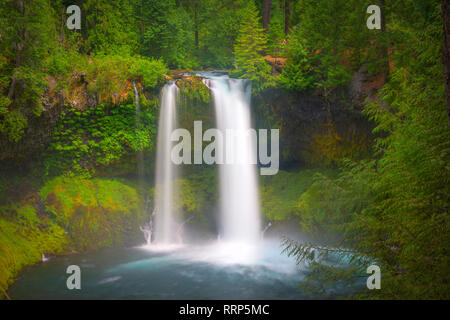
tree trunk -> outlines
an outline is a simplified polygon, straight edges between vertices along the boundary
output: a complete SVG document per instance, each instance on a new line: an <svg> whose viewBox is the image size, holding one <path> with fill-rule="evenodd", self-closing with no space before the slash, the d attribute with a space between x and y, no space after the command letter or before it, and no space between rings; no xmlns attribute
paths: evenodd
<svg viewBox="0 0 450 320"><path fill-rule="evenodd" d="M450 0L443 0L442 4L443 26L444 43L443 48L443 66L444 70L443 70L446 89L447 112L448 116L448 124L450 127Z"/></svg>
<svg viewBox="0 0 450 320"><path fill-rule="evenodd" d="M269 30L269 26L270 22L271 12L272 0L264 0L263 7L264 5L263 16L263 27L265 32L267 32Z"/></svg>
<svg viewBox="0 0 450 320"><path fill-rule="evenodd" d="M290 0L285 0L285 9L284 7L285 13L285 35L287 36L290 32L290 13L291 15L290 8Z"/></svg>
<svg viewBox="0 0 450 320"><path fill-rule="evenodd" d="M199 38L198 13L198 0L195 0L194 7L194 19L195 37L195 46L198 51L199 48Z"/></svg>

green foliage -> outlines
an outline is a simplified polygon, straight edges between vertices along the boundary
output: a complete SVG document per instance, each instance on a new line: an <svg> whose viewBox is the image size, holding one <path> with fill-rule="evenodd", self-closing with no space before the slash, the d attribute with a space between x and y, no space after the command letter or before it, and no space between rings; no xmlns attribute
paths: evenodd
<svg viewBox="0 0 450 320"><path fill-rule="evenodd" d="M85 45L85 50L90 53L115 54L131 55L136 52L138 45L138 25L135 16L133 2L126 0L120 0L112 2L105 0L87 0L83 6L83 12L86 12L86 26L82 29L87 31Z"/></svg>
<svg viewBox="0 0 450 320"><path fill-rule="evenodd" d="M411 17L399 15L392 27L393 32L401 31L408 44L395 57L396 68L382 91L382 104L374 102L367 106L366 111L378 125L374 131L384 133L384 137L377 140L378 160L352 165L336 180L318 180L316 189L320 192L308 191L309 197L304 197L304 210L314 217L314 221L320 220L323 214L331 225L339 225L344 232L341 241L360 253L378 260L383 271L383 289L377 293L382 298L448 298L448 271L449 216L449 150L450 132L447 124L441 66L439 58L441 50L439 45L440 29L439 7L436 2L433 22L426 27L409 23ZM413 52L419 55L413 60L404 58ZM327 190L326 194L319 190Z"/></svg>
<svg viewBox="0 0 450 320"><path fill-rule="evenodd" d="M0 298L3 298L3 293L12 282L14 278L20 270L27 266L35 264L41 261L42 254L56 254L62 252L69 242L64 230L59 226L45 217L38 217L35 208L30 204L25 204L0 207Z"/></svg>
<svg viewBox="0 0 450 320"><path fill-rule="evenodd" d="M106 55L108 56L101 55L94 58L93 62L89 66L87 72L86 79L88 83L88 90L95 95L100 103L108 102L117 103L126 99L131 89L129 80L135 80L142 81L143 85L148 88L152 88L162 83L164 76L167 70L162 61L138 56L134 56Z"/></svg>
<svg viewBox="0 0 450 320"><path fill-rule="evenodd" d="M247 19L247 8L253 1L243 0L227 0L226 2L218 0L204 0L198 1L198 19L199 41L198 55L203 67L224 68L231 68L235 64L233 54L234 48L240 29L241 23Z"/></svg>
<svg viewBox="0 0 450 320"><path fill-rule="evenodd" d="M181 192L176 202L176 208L180 209L186 217L194 216L192 221L199 225L210 223L214 221L215 217L211 214L213 208L217 203L218 199L217 194L218 193L216 171L213 169L209 170L205 169L200 171L197 173L193 173L182 179L177 180L176 184Z"/></svg>
<svg viewBox="0 0 450 320"><path fill-rule="evenodd" d="M14 110L10 112L5 112L4 119L0 123L0 132L6 132L10 141L17 142L21 139L24 132L28 124L28 120L22 113L20 110Z"/></svg>
<svg viewBox="0 0 450 320"><path fill-rule="evenodd" d="M321 172L318 170L301 170L297 172L288 172L281 170L275 176L261 176L261 191L262 211L267 220L274 221L279 221L288 219L292 216L298 214L298 202L299 198L310 186L312 182L312 178L316 172ZM332 171L326 171L325 174L332 174Z"/></svg>
<svg viewBox="0 0 450 320"><path fill-rule="evenodd" d="M51 52L47 59L48 69L48 73L54 77L58 78L61 82L66 81L66 78L71 76L73 72L87 69L87 59L77 51L76 45L71 46L67 45L67 47L56 46Z"/></svg>
<svg viewBox="0 0 450 320"><path fill-rule="evenodd" d="M32 115L36 116L40 115L43 109L42 101L42 97L44 93L46 83L43 78L44 78L44 73L37 72L37 71L31 68L21 66L15 69L13 77L15 77L17 82L22 84L22 91L20 96L16 96L15 102L25 110Z"/></svg>
<svg viewBox="0 0 450 320"><path fill-rule="evenodd" d="M391 58L395 67L379 95L379 99L372 100L365 108L365 112L377 125L374 131L379 137L376 142L374 159L347 164L336 179L316 175L314 184L300 197L300 215L303 228L323 241L323 234L335 233L335 239L327 237L328 247L301 243L285 243L290 253L302 261L311 259L310 253L326 252L330 249L341 254L341 262L348 249L356 256L368 258L354 259L355 267L363 268L369 258L376 261L383 271L383 289L369 294L361 292L361 298L414 299L449 299L448 282L450 230L449 209L450 153L449 148L450 132L446 115L444 85L442 78L441 49L442 25L439 0L428 3L426 13L415 10L423 1L406 1L401 9L389 3L386 11L393 15L386 34L376 36L375 49L383 47L386 35L390 35L391 45L397 48ZM312 265L311 277L306 283L319 289L324 282L350 279L350 274L339 274L338 264L329 267L319 263ZM379 54L374 55L371 48L361 61L370 62L380 70L383 60ZM341 72L327 68L328 72L336 73L332 77L339 80ZM312 30L322 30L316 25ZM310 35L315 42L315 35Z"/></svg>
<svg viewBox="0 0 450 320"><path fill-rule="evenodd" d="M2 32L2 40L0 44L0 70L2 74L0 78L0 113L4 116L0 118L0 132L6 134L11 142L16 142L20 140L28 122L28 118L40 115L43 108L42 101L45 85L46 56L54 44L53 39L52 18L53 10L48 0L33 0L28 2L12 1L3 1L0 5L0 29L7 32Z"/></svg>
<svg viewBox="0 0 450 320"><path fill-rule="evenodd" d="M288 57L288 63L278 79L279 84L283 87L290 90L306 90L314 88L317 84L318 80L318 69L317 65L319 60L317 55L312 55L305 49L303 45L296 36L296 32L289 38Z"/></svg>
<svg viewBox="0 0 450 320"><path fill-rule="evenodd" d="M284 51L285 47L284 40L286 40L284 15L283 8L279 7L280 6L275 6L271 11L271 18L269 26L269 29L267 33L267 46L269 50L268 53L274 56L284 56Z"/></svg>
<svg viewBox="0 0 450 320"><path fill-rule="evenodd" d="M341 225L352 220L351 214L362 210L370 204L370 200L373 195L370 186L371 179L374 179L374 173L371 168L372 164L361 162L360 167L351 168L351 163L348 163L348 169L342 172L339 178L334 179L329 176L321 174L315 174L312 185L298 198L298 210L300 217L300 222L302 229L318 240L323 240L327 238L326 234L340 234L343 238L345 235ZM343 187L342 181L348 179L352 179L352 177L359 177L358 183L351 185L351 188Z"/></svg>
<svg viewBox="0 0 450 320"><path fill-rule="evenodd" d="M87 170L93 173L98 166L106 167L112 164L117 164L127 156L137 151L149 150L153 148L156 125L156 110L157 100L151 97L140 96L141 108L139 125L137 121L136 109L133 103L134 95L131 81L135 81L140 88L152 89L161 84L167 69L161 61L138 56L133 57L119 56L102 56L95 57L88 67L86 77L87 87L90 92L95 95L101 104L87 109L66 108L62 113L52 135L52 140L48 147L48 152L45 156L45 163L48 173L62 172L68 169L79 171Z"/></svg>
<svg viewBox="0 0 450 320"><path fill-rule="evenodd" d="M245 18L242 22L236 42L235 49L235 54L237 71L234 73L241 77L252 81L253 92L257 92L274 84L274 80L271 71L271 67L265 60L262 54L266 47L266 38L263 30L260 24L257 11L253 1L250 1L248 6L244 14Z"/></svg>
<svg viewBox="0 0 450 320"><path fill-rule="evenodd" d="M40 195L46 206L46 210L53 215L52 219L67 230L76 248L80 250L88 250L97 249L105 246L122 245L126 242L127 233L138 232L138 226L140 221L138 196L135 190L115 180L93 179L87 179L75 176L60 176L49 181L40 191Z"/></svg>
<svg viewBox="0 0 450 320"><path fill-rule="evenodd" d="M99 166L108 166L122 160L125 155L146 149L152 149L155 143L156 121L153 110L148 108L141 111L141 126L136 124L136 110L133 104L107 106L102 105L82 111L71 109L64 113L52 136L53 140L49 147L49 152L47 158L47 167L50 172L56 172L70 169L83 168L95 173L95 168Z"/></svg>
<svg viewBox="0 0 450 320"><path fill-rule="evenodd" d="M40 117L59 118L48 145L38 134L35 144L44 143L45 153L32 158L43 159L46 177L67 171L67 175L48 181L40 193L47 212L36 211L37 203L24 202L0 208L0 288L5 289L20 269L39 261L42 253L57 253L72 245L80 250L124 244L140 220L138 198L133 189L113 180L89 179L103 169L134 163L135 151L153 151L157 100L152 97L168 72L165 63L174 68L237 68L232 74L251 80L255 93L274 85L271 67L264 58L265 54L286 55L287 61L278 81L279 86L292 91L314 90L326 98L329 116L331 106L354 72L363 69L371 73L383 73L384 88L377 94L372 90L363 112L375 123L376 146L371 160L357 161L368 142L365 136L348 141L335 132L330 119L328 132L311 137L306 157L311 163L322 162L341 166L340 175L319 171L279 172L277 176L261 178L262 209L267 220L278 221L295 216L304 232L317 243L285 243L289 253L302 261L309 261L310 272L302 285L323 294L324 284L350 282L370 259L383 269L383 289L372 294L376 298L448 298L449 269L450 137L446 114L441 60L442 42L441 0L384 1L383 13L387 20L386 29L368 31L365 27L366 9L372 2L368 0L291 0L293 28L284 49L283 2L274 1L269 32L263 33L254 1L242 0L144 1L81 1L85 19L81 31L68 31L64 26L64 0L0 1L0 138L22 153L24 133L30 140L34 133L31 126ZM176 204L186 215L194 215L197 223L210 223L217 194L214 171L194 172L177 182L184 189ZM189 123L201 116L213 119L206 109L210 100L208 89L194 77L178 84L185 102L181 120ZM142 109L141 122L137 124L132 83L137 83ZM328 255L336 259L327 264L322 258ZM340 268L345 261L350 262L352 268ZM344 156L358 162L342 162ZM276 124L287 119L271 119Z"/></svg>
<svg viewBox="0 0 450 320"><path fill-rule="evenodd" d="M41 261L42 254L57 254L67 251L71 248L77 250L90 250L113 245L135 244L139 239L140 235L138 227L140 222L147 217L140 217L138 196L136 190L115 180L95 179L90 180L79 176L60 176L47 182L40 192L39 196L31 198L24 202L0 207L0 299L3 295L2 290L6 290L20 270ZM45 205L45 212L37 212L35 208L42 208L41 204Z"/></svg>
<svg viewBox="0 0 450 320"><path fill-rule="evenodd" d="M334 292L339 292L339 297L347 297L352 294L353 294L355 286L359 278L366 278L368 275L363 273L358 266L343 265L339 267L335 265L329 265L322 263L313 261L308 266L308 272L304 280L297 286L304 291L322 298L330 295L330 288L334 288ZM336 297L332 296L330 297L334 298Z"/></svg>
<svg viewBox="0 0 450 320"><path fill-rule="evenodd" d="M306 162L313 164L331 165L336 164L340 164L347 159L357 160L369 154L369 149L372 141L369 135L363 132L359 133L351 130L346 137L340 135L332 124L328 124L323 127L321 131L311 137L309 142L309 146L306 150L302 151L302 155Z"/></svg>
<svg viewBox="0 0 450 320"><path fill-rule="evenodd" d="M178 68L191 69L197 65L193 55L194 51L194 31L193 22L191 17L182 6L176 6L175 1L165 1L147 0L142 3L140 11L140 17L143 31L141 52L143 54L162 58L171 68Z"/></svg>
<svg viewBox="0 0 450 320"><path fill-rule="evenodd" d="M162 84L164 79L164 75L168 72L166 65L160 60L146 58L146 57L135 56L130 59L129 68L129 73L131 78L142 82L143 86L146 88L155 88Z"/></svg>
<svg viewBox="0 0 450 320"><path fill-rule="evenodd" d="M193 76L191 77L184 77L177 82L177 86L178 86L183 96L188 99L193 100L198 103L200 102L208 105L211 100L210 92L209 88L205 85L200 77ZM190 109L189 112L193 112ZM194 107L196 106L191 106Z"/></svg>
<svg viewBox="0 0 450 320"><path fill-rule="evenodd" d="M350 73L360 66L363 61L367 61L368 52L372 52L370 44L369 34L365 28L365 12L370 3L366 1L351 1L329 0L314 1L310 0L297 1L295 9L299 23L293 30L288 40L287 51L287 62L286 67L279 78L279 83L282 87L292 90L304 90L316 88L320 88L326 97L336 89L346 84L350 79Z"/></svg>

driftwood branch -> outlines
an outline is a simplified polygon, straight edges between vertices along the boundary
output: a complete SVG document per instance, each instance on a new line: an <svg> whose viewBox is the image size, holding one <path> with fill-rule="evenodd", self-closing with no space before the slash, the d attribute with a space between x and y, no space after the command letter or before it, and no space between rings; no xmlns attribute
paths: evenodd
<svg viewBox="0 0 450 320"><path fill-rule="evenodd" d="M8 300L12 300L11 299L3 288L0 287L0 289L4 295Z"/></svg>

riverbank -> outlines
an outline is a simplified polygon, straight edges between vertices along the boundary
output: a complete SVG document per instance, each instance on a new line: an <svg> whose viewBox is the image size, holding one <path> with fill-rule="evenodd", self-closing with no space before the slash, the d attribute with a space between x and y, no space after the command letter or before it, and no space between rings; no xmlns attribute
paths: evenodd
<svg viewBox="0 0 450 320"><path fill-rule="evenodd" d="M105 247L121 246L139 243L141 235L139 231L140 215L138 194L135 189L115 180L101 179L87 179L76 177L58 177L49 181L40 191L29 196L17 203L0 207L0 285L2 296L6 296L5 292L19 272L24 268L41 262L43 256L66 254L96 250Z"/></svg>

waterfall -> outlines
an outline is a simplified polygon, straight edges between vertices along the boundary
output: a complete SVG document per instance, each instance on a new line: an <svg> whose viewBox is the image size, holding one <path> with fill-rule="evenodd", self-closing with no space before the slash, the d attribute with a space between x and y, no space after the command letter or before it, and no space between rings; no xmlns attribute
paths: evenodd
<svg viewBox="0 0 450 320"><path fill-rule="evenodd" d="M261 240L261 229L256 160L256 138L250 134L251 124L250 107L251 85L249 81L214 75L205 77L204 82L210 88L214 103L217 129L224 134L226 149L218 152L223 152L223 159L227 159L224 163L218 164L220 201L219 237L221 243L238 245L231 250L243 252L242 245L248 245L253 246ZM154 231L146 234L147 238L153 236L153 243L160 244L174 244L182 242L182 228L184 224L179 223L178 214L174 204L178 191L175 184L175 180L177 176L177 168L171 160L171 153L173 144L170 139L170 135L176 127L176 110L177 98L179 90L175 83L169 83L162 89L157 146L156 173L154 218ZM247 250L244 255L249 255Z"/></svg>
<svg viewBox="0 0 450 320"><path fill-rule="evenodd" d="M179 242L178 233L179 235L179 226L177 214L174 202L177 192L174 182L177 175L176 167L171 160L171 153L172 143L169 138L172 132L176 127L176 102L178 93L178 89L175 83L170 83L165 85L162 91L160 109L157 145L156 173L155 190L155 209L154 242L158 244L171 244Z"/></svg>
<svg viewBox="0 0 450 320"><path fill-rule="evenodd" d="M214 100L216 115L217 129L224 133L228 130L233 133L235 137L225 135L225 141L226 149L224 153L225 164L219 164L220 194L220 229L222 241L245 244L256 244L260 239L260 215L256 160L256 141L247 133L251 127L250 107L251 85L249 81L224 77L212 77L205 82L210 87Z"/></svg>

